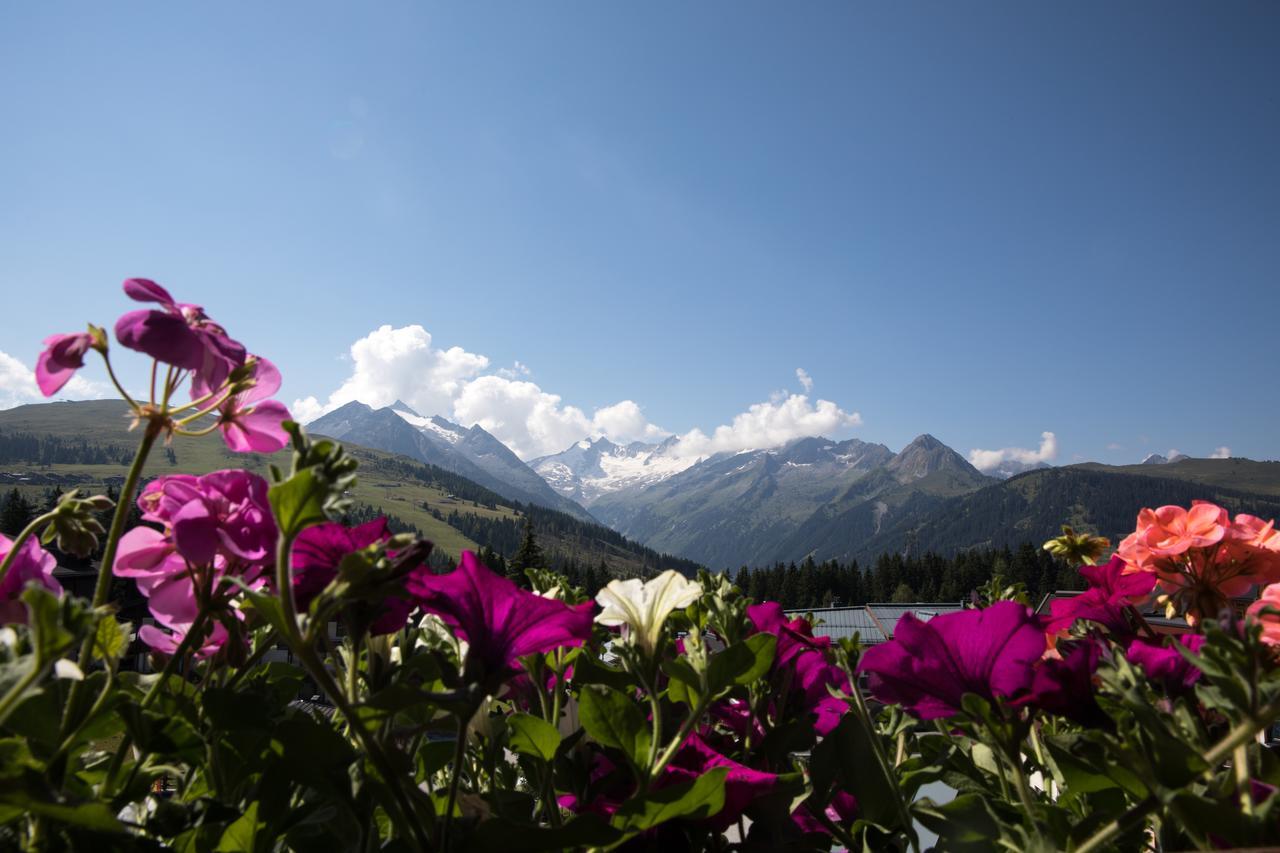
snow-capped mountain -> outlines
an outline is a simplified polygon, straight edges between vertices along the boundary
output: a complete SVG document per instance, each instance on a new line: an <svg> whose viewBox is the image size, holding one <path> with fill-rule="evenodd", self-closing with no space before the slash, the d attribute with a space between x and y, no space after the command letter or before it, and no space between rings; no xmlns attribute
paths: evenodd
<svg viewBox="0 0 1280 853"><path fill-rule="evenodd" d="M1145 465L1157 465L1170 464L1182 461L1189 458L1186 454L1175 453L1171 456L1167 457L1161 454L1153 453L1145 457L1140 464Z"/></svg>
<svg viewBox="0 0 1280 853"><path fill-rule="evenodd" d="M501 442L478 425L466 428L439 416L424 417L399 400L391 406L376 409L357 401L344 405L307 425L310 431L384 451L406 455L468 478L509 499L553 508L586 520L593 520L582 506L557 492Z"/></svg>
<svg viewBox="0 0 1280 853"><path fill-rule="evenodd" d="M622 446L601 436L593 440L583 439L559 453L532 460L528 465L559 493L588 507L602 496L626 488L651 486L681 472L700 461L699 457L687 457L676 454L676 438L670 438L658 445L636 441Z"/></svg>
<svg viewBox="0 0 1280 853"><path fill-rule="evenodd" d="M1046 462L1027 463L1014 460L1004 460L996 468L987 470L985 474L1002 479L1008 479L1012 477L1029 471L1046 469L1052 467Z"/></svg>

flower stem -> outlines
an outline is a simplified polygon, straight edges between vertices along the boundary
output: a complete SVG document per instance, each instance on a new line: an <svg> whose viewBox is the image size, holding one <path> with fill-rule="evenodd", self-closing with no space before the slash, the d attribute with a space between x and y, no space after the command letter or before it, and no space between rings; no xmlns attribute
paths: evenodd
<svg viewBox="0 0 1280 853"><path fill-rule="evenodd" d="M439 837L439 849L447 852L449 836L460 777L465 754L469 716L465 714L459 717L459 722L444 820Z"/></svg>
<svg viewBox="0 0 1280 853"><path fill-rule="evenodd" d="M1239 723L1221 740L1202 755L1207 767L1201 774L1210 772L1238 747L1252 739L1280 713L1280 699L1276 699ZM1106 824L1076 848L1076 853L1089 853L1101 849L1113 839L1146 816L1159 802L1154 795L1150 795L1131 808L1122 816Z"/></svg>
<svg viewBox="0 0 1280 853"><path fill-rule="evenodd" d="M880 735L871 718L870 712L856 677L845 655L840 653L839 660L850 682L850 689L857 718L873 748L873 752L886 784L891 785L894 791L894 804L903 831L909 839L912 850L919 851L919 843L906 805L903 800L894 767L891 766Z"/></svg>

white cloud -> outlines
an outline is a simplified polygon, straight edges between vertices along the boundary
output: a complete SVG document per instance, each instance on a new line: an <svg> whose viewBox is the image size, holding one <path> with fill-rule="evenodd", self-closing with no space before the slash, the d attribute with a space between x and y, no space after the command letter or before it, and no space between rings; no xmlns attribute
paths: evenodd
<svg viewBox="0 0 1280 853"><path fill-rule="evenodd" d="M806 395L793 394L786 397L752 405L746 411L734 417L732 424L718 426L710 436L696 428L680 437L678 452L684 456L703 456L716 453L773 447L801 437L823 435L862 424L859 412L846 412L830 401L820 400L811 403Z"/></svg>
<svg viewBox="0 0 1280 853"><path fill-rule="evenodd" d="M1042 440L1038 449L1034 450L1023 448L1011 447L994 450L972 449L969 454L969 462L984 473L997 469L1002 463L1011 461L1027 465L1034 465L1043 462L1050 462L1056 458L1058 449L1054 432L1046 431L1042 433Z"/></svg>
<svg viewBox="0 0 1280 853"><path fill-rule="evenodd" d="M813 388L813 381L810 375L802 368L797 368L795 372L805 394L811 393Z"/></svg>
<svg viewBox="0 0 1280 853"><path fill-rule="evenodd" d="M0 409L10 408L20 405L31 403L43 402L47 399L41 394L35 381L34 372L20 360L0 350ZM102 397L105 389L101 383L88 380L77 374L55 395L55 399L94 399Z"/></svg>
<svg viewBox="0 0 1280 853"><path fill-rule="evenodd" d="M1106 445L1106 449L1109 451L1115 451L1124 450L1123 445L1117 442L1111 442Z"/></svg>
<svg viewBox="0 0 1280 853"><path fill-rule="evenodd" d="M455 346L449 349L434 348L432 335L419 324L396 328L386 324L354 343L350 349L351 375L323 401L313 396L295 400L290 409L300 422L308 422L355 399L378 408L400 399L425 416L440 414L468 427L478 423L524 459L560 452L583 437L603 435L616 442L658 441L672 434L647 420L640 405L629 399L594 409L590 414L528 380L529 368L517 360L512 367L489 372L489 358ZM800 437L827 434L862 423L859 413L842 411L835 403L824 400L811 401L807 395L779 393L740 414L708 435L697 428L680 437L681 456L702 456L714 453L775 446ZM800 369L796 375L807 390L813 384L807 373Z"/></svg>
<svg viewBox="0 0 1280 853"><path fill-rule="evenodd" d="M1218 447L1211 453L1210 458L1213 459L1226 459L1231 458L1231 451L1230 447L1224 445Z"/></svg>

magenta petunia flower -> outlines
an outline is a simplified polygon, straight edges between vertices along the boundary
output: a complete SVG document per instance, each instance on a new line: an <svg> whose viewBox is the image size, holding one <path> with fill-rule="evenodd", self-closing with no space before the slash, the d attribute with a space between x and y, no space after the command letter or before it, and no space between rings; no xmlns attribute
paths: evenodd
<svg viewBox="0 0 1280 853"><path fill-rule="evenodd" d="M27 619L26 607L19 597L30 581L60 595L63 589L53 575L57 560L41 547L37 537L32 536L24 542L0 583L0 624L25 623ZM12 540L0 534L0 561L7 557L13 545Z"/></svg>
<svg viewBox="0 0 1280 853"><path fill-rule="evenodd" d="M424 611L436 614L469 643L465 671L470 681L483 683L490 693L496 692L497 683L518 672L517 659L526 655L546 652L558 647L582 645L592 634L593 602L587 602L574 606L524 590L511 581L490 571L470 552L464 552L459 565L454 571L441 575L425 573L409 577L407 586Z"/></svg>
<svg viewBox="0 0 1280 853"><path fill-rule="evenodd" d="M748 616L758 632L774 633L778 638L777 651L769 679L780 689L784 684L790 686L788 695L774 697L778 702L795 701L804 714L811 716L816 732L822 736L832 731L849 708L845 701L831 695L829 687L848 693L850 687L848 679L842 669L830 662L828 654L831 644L830 638L813 636L810 624L802 618L787 620L781 605L775 602L765 602L748 608ZM745 706L734 704L723 710L738 709L741 714L746 712Z"/></svg>
<svg viewBox="0 0 1280 853"><path fill-rule="evenodd" d="M93 347L93 336L86 332L82 333L52 335L44 340L45 349L37 359L35 374L37 384L42 394L47 397L52 396L65 385L79 368L83 367L85 354Z"/></svg>
<svg viewBox="0 0 1280 853"><path fill-rule="evenodd" d="M228 448L236 452L274 453L287 445L290 437L281 424L292 417L287 409L280 401L268 399L279 390L281 383L280 373L273 363L261 357L254 357L253 377L256 384L247 390L228 398L220 407L220 428Z"/></svg>
<svg viewBox="0 0 1280 853"><path fill-rule="evenodd" d="M159 303L161 309L144 309L126 313L118 319L115 327L116 337L123 346L142 352L160 361L193 372L191 391L193 399L204 395L222 386L232 371L246 362L246 352L244 346L229 337L224 329L208 317L200 306L176 302L163 287L147 279L129 279L124 282L124 292L135 301Z"/></svg>
<svg viewBox="0 0 1280 853"><path fill-rule="evenodd" d="M115 575L134 578L157 622L180 635L190 628L202 607L221 610L236 588L221 581L231 575L249 583L265 583L265 573L273 562L276 527L267 499L267 484L261 477L242 470L222 470L204 476L174 475L158 478L147 485L138 499L144 520L162 525L163 531L140 525L122 536L113 568ZM220 635L215 631L207 642L216 642Z"/></svg>
<svg viewBox="0 0 1280 853"><path fill-rule="evenodd" d="M893 640L866 650L859 662L858 671L868 674L871 693L882 702L899 705L922 721L951 716L960 712L962 697L969 692L990 700L998 697L1014 699L1028 691L1034 678L1034 665L1045 652L1045 639L1034 614L1024 605L1004 600L981 610L967 610L939 615L924 623L909 613L898 622Z"/></svg>
<svg viewBox="0 0 1280 853"><path fill-rule="evenodd" d="M1015 702L1073 720L1086 727L1097 728L1111 725L1110 719L1095 701L1094 678L1102 652L1101 643L1088 639L1083 641L1062 645L1059 657L1045 657L1036 668L1029 693Z"/></svg>
<svg viewBox="0 0 1280 853"><path fill-rule="evenodd" d="M312 526L303 531L295 541L291 555L295 603L303 610L337 575L339 565L344 557L378 542L384 542L392 537L385 516L352 528L333 522ZM401 596L389 596L381 603L370 627L374 635L393 633L403 627L415 605L407 593ZM408 577L419 573L430 574L425 564L414 569Z"/></svg>
<svg viewBox="0 0 1280 853"><path fill-rule="evenodd" d="M1156 576L1148 573L1125 573L1127 563L1116 555L1107 564L1100 566L1082 566L1079 571L1088 584L1088 589L1079 595L1053 601L1051 605L1051 615L1045 623L1045 632L1052 642L1065 634L1077 620L1083 619L1101 624L1114 634L1124 637L1132 634L1132 629L1124 614L1127 607L1148 597L1155 586Z"/></svg>
<svg viewBox="0 0 1280 853"><path fill-rule="evenodd" d="M706 825L719 832L734 823L757 798L768 795L777 786L777 774L757 770L733 760L716 751L696 734L691 734L679 748L668 765L651 786L655 791L677 784L689 782L716 768L726 768L724 805L720 811L706 820ZM613 816L621 804L627 800L636 788L629 774L625 773L603 753L594 753L590 774L590 796L585 801L573 794L563 795L557 800L562 807L578 813L590 812L607 818Z"/></svg>
<svg viewBox="0 0 1280 853"><path fill-rule="evenodd" d="M825 817L837 825L847 825L855 819L858 811L856 797L844 791L837 791L824 810ZM809 804L804 803L791 814L792 821L802 833L829 836L830 833L826 826L815 817Z"/></svg>
<svg viewBox="0 0 1280 853"><path fill-rule="evenodd" d="M1164 687L1167 693L1175 696L1189 691L1202 675L1201 670L1194 664L1186 659L1178 649L1178 645L1196 654L1204 642L1204 635L1184 634L1170 639L1167 644L1160 639L1137 638L1131 642L1125 650L1125 656L1132 663L1141 668L1148 678Z"/></svg>

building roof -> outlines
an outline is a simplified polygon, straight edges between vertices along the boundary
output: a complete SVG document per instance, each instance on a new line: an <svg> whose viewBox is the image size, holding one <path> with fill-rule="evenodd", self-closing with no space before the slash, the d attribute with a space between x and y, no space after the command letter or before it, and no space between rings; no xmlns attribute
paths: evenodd
<svg viewBox="0 0 1280 853"><path fill-rule="evenodd" d="M813 632L815 636L837 639L851 638L856 634L864 645L883 643L891 638L899 620L908 612L924 622L939 614L961 610L963 605L951 602L918 602L914 603L871 604L856 606L786 611L790 617L805 616L811 613L814 621Z"/></svg>

